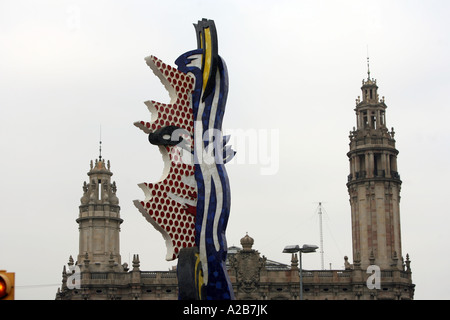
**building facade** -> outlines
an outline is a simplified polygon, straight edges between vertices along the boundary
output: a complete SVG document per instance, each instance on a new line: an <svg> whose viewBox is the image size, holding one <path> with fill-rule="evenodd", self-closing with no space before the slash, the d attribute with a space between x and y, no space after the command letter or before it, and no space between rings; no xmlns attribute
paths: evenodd
<svg viewBox="0 0 450 320"><path fill-rule="evenodd" d="M344 256L345 270L302 270L303 299L314 300L370 300L375 299L398 300L411 300L414 296L415 285L413 284L409 256L403 257L401 242L400 217L400 196L401 182L397 166L398 151L395 145L394 130L389 131L386 124L386 106L384 97L379 99L376 79L371 79L368 71L368 78L362 82L362 98L356 100L356 125L350 133L350 150L347 154L350 165L347 187L349 193L351 209L353 264ZM126 263L121 264L119 234L121 221L115 182L111 183L110 164L99 157L88 172L89 183L84 183L78 220L80 234L79 253L75 264L70 256L67 269L64 265L62 285L56 295L56 299L65 300L91 299L96 300L115 299L178 300L177 271L140 271L139 255L134 255L131 270ZM253 248L254 240L246 234L241 240L241 247L229 247L227 265L236 300L298 300L300 296L299 256L293 253L290 266L269 260Z"/></svg>

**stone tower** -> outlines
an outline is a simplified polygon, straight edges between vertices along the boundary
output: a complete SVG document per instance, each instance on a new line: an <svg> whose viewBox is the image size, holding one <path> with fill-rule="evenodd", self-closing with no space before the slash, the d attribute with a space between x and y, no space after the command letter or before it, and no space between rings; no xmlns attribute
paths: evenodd
<svg viewBox="0 0 450 320"><path fill-rule="evenodd" d="M350 172L347 185L350 198L352 227L353 255L354 262L364 270L370 265L377 265L383 270L394 270L402 268L402 252L400 222L400 191L402 182L398 173L397 162L398 151L395 146L394 129L388 130L386 120L386 106L384 98L379 99L377 81L370 77L370 71L368 71L368 78L362 81L362 98L356 99L356 125L350 133L350 150L347 154L350 164Z"/></svg>
<svg viewBox="0 0 450 320"><path fill-rule="evenodd" d="M79 218L76 220L79 225L79 252L77 262L79 266L92 272L96 272L117 270L121 269L120 240L119 236L121 223L119 201L116 195L116 183L110 181L113 174L110 170L110 165L109 161L105 162L100 155L95 161L95 165L91 159L90 171L87 173L89 177L89 183L84 182L83 189L84 193L81 199L81 204L79 207Z"/></svg>

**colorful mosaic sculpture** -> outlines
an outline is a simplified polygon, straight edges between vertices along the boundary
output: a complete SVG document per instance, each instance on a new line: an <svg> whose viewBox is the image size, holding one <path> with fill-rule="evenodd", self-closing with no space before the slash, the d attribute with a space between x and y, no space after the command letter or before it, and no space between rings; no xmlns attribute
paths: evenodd
<svg viewBox="0 0 450 320"><path fill-rule="evenodd" d="M227 250L225 233L230 211L230 186L224 164L234 156L235 152L225 146L229 138L222 135L222 124L228 92L228 75L225 63L218 54L217 37L214 21L205 19L194 24L197 35L198 49L182 54L175 62L178 68L172 67L154 56L146 57L147 64L159 78L168 91L171 99L169 104L152 101L145 102L151 114L151 122L140 121L134 124L148 134L150 143L159 146L165 163L163 176L158 183L143 183L139 185L145 194L145 200L133 202L147 220L163 235L167 249L166 260L173 260L186 255L192 263L178 263L179 283L193 283L197 299L209 299L218 300L234 298L225 265ZM192 277L191 281L180 281L180 272L185 277ZM193 298L191 294L185 298Z"/></svg>

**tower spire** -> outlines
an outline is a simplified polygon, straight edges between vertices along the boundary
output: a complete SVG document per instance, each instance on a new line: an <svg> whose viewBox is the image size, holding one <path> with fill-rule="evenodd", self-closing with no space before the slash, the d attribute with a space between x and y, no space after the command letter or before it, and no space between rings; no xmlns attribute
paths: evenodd
<svg viewBox="0 0 450 320"><path fill-rule="evenodd" d="M114 268L120 269L120 226L123 221L120 217L120 209L116 183L110 180L113 174L110 170L109 160L105 166L105 160L95 161L95 166L91 165L90 170L87 174L89 178L88 183L83 183L83 194L80 199L79 216L77 220L79 232L79 252L77 260L79 265L86 265L84 257L87 253L92 264L89 270L97 272L110 270L111 264L111 260L114 260Z"/></svg>
<svg viewBox="0 0 450 320"><path fill-rule="evenodd" d="M367 68L368 80L370 80L370 72L369 59L369 55L368 44L367 46Z"/></svg>
<svg viewBox="0 0 450 320"><path fill-rule="evenodd" d="M101 124L100 126L100 134L99 149L99 160L100 162L102 158L101 153L102 150L101 149L102 140L101 137Z"/></svg>
<svg viewBox="0 0 450 320"><path fill-rule="evenodd" d="M356 113L357 129L350 134L350 150L347 154L350 162L350 172L347 185L350 198L352 217L353 256L360 254L361 267L365 268L374 264L385 270L399 267L396 257L401 255L400 207L399 203L400 199L401 181L398 173L397 162L398 151L395 146L395 141L392 134L388 132L386 121L386 103L378 98L378 87L375 79L366 79L361 87L363 98L354 109ZM368 75L370 78L369 57L367 57Z"/></svg>

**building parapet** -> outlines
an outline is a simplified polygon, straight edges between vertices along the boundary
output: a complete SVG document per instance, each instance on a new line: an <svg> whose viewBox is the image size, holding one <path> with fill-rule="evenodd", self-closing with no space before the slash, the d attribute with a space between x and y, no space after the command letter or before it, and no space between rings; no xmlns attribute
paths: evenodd
<svg viewBox="0 0 450 320"><path fill-rule="evenodd" d="M152 278L156 279L157 278L177 278L177 273L174 271L141 271L141 278Z"/></svg>

